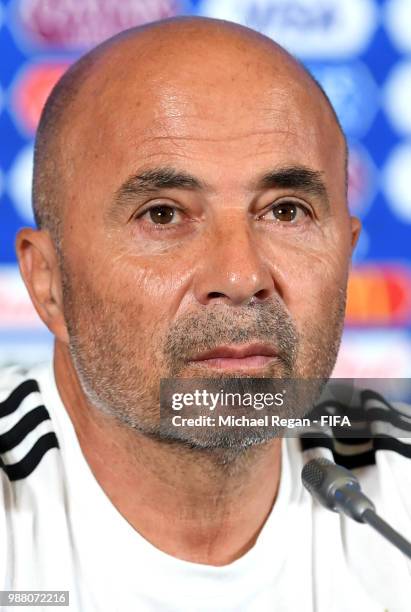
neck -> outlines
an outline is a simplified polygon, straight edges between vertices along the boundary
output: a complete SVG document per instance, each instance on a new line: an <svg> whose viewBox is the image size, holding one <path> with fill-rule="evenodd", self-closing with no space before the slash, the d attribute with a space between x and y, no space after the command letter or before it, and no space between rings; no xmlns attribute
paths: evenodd
<svg viewBox="0 0 411 612"><path fill-rule="evenodd" d="M171 555L188 561L213 565L225 565L240 557L252 547L271 510L277 494L281 468L281 440L277 439L248 449L228 462L222 462L217 452L188 449L154 440L120 423L115 419L104 414L88 402L81 387L66 346L56 342L54 365L57 387L75 429L83 454L100 486L120 513L140 534L158 548Z"/></svg>

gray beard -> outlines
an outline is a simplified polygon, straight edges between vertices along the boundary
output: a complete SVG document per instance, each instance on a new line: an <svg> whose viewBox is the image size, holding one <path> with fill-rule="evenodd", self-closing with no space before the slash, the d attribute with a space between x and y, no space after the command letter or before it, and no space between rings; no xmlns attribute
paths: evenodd
<svg viewBox="0 0 411 612"><path fill-rule="evenodd" d="M87 296L87 301L78 298L66 275L62 271L63 283L64 311L70 339L69 348L76 373L88 402L102 412L116 419L120 424L162 443L202 452L218 452L224 462L250 448L264 443L282 434L275 428L251 428L223 430L172 427L167 425L167 420L160 418L160 378L192 378L193 372L187 374L187 359L195 347L196 352L207 350L219 344L231 344L260 341L274 343L278 349L280 360L265 377L271 378L318 379L318 385L312 387L310 397L306 396L304 403L297 395L294 402L287 403L287 416L302 417L320 394L324 381L329 378L335 363L341 338L345 307L345 290L340 290L336 307L331 308L325 327L314 323L309 332L301 336L279 299L268 303L255 303L239 308L216 304L207 311L191 312L174 323L164 338L153 342L153 355L161 355L150 370L141 366L141 357L136 349L138 338L130 343L131 317L120 313L133 312L133 308L124 308L124 304L108 304L102 301L89 289L81 294ZM228 378L216 372L212 377L201 368L195 371L195 378L219 378L226 385L230 383ZM236 378L248 378L244 373L234 374ZM121 314L113 319L113 312Z"/></svg>

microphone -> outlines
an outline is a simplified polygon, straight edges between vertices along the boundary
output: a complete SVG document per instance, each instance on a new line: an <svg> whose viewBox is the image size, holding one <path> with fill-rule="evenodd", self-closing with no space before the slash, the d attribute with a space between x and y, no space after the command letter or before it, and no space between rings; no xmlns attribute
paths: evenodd
<svg viewBox="0 0 411 612"><path fill-rule="evenodd" d="M340 466L325 458L317 458L306 463L301 474L302 482L311 495L327 508L336 512L341 512L361 523L367 523L411 559L411 543L393 529L380 517L375 513L375 505L362 491L357 477L344 467Z"/></svg>

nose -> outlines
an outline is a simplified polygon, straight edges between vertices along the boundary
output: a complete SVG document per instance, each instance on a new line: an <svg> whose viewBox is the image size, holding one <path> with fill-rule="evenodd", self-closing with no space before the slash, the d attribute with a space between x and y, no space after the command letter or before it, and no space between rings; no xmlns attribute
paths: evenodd
<svg viewBox="0 0 411 612"><path fill-rule="evenodd" d="M220 224L218 231L215 227L209 238L204 243L204 249L202 253L202 261L197 270L194 286L195 297L203 305L208 305L212 303L222 303L234 305L244 305L269 299L278 289L271 267L264 257L258 244L258 236L253 235L247 219L230 220Z"/></svg>

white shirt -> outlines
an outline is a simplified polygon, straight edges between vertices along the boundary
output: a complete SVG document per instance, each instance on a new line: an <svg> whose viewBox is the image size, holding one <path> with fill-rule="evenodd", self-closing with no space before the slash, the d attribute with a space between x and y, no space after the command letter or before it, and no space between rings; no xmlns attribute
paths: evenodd
<svg viewBox="0 0 411 612"><path fill-rule="evenodd" d="M0 505L0 590L65 590L70 592L69 611L90 612L218 612L411 612L411 561L368 526L323 508L310 495L301 484L301 470L306 460L321 456L333 459L333 451L319 446L302 451L300 438L284 438L282 442L282 467L278 495L272 510L253 548L237 560L225 566L217 567L180 560L159 550L135 531L116 509L95 479L82 453L72 424L56 388L52 365L46 364L25 372L16 368L5 369L0 377ZM345 448L344 454L357 453L355 473L361 482L363 490L376 504L377 512L406 538L411 539L411 454L405 438L398 446L404 453L384 449L363 453L359 447ZM68 609L61 607L45 607L45 611ZM374 455L376 464L365 465Z"/></svg>

